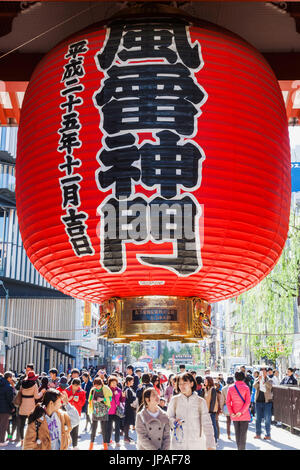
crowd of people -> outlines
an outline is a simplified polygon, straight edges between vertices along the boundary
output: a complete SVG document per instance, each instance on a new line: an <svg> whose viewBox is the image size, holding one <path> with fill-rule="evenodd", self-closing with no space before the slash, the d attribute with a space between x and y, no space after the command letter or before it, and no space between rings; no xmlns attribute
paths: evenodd
<svg viewBox="0 0 300 470"><path fill-rule="evenodd" d="M256 439L262 438L262 423L264 419L265 434L264 439L270 441L273 400L272 385L298 385L293 369L289 368L283 380L279 381L278 371L271 368L263 368L259 371L252 372L242 367L225 380L222 373L213 378L210 370L206 370L203 378L194 371L187 371L182 364L178 374L171 373L168 378L162 372L146 373L129 365L125 374L119 371L115 371L108 375L104 369L91 368L87 370L72 369L66 375L53 368L39 375L35 373L33 364L28 364L24 372L17 377L10 370L0 375L0 447L5 447L9 442L20 443L23 450L55 450L78 449L80 417L85 419L84 431L90 434L89 450L93 450L98 431L102 434L103 449L107 451L114 437L115 447L120 447L121 436L126 443L133 443L133 430L136 436L136 446L138 450L217 450L220 433L219 416L226 416L227 437L231 440L231 428L233 424L237 449L243 451L246 447L248 425L255 415Z"/></svg>

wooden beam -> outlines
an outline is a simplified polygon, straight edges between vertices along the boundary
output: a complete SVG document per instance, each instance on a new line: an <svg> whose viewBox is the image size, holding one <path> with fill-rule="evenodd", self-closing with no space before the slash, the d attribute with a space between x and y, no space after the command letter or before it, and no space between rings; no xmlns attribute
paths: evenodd
<svg viewBox="0 0 300 470"><path fill-rule="evenodd" d="M26 53L14 52L7 55L0 59L0 81L29 81L33 71L37 65L44 55L40 53ZM0 57L6 53L4 52L0 52Z"/></svg>
<svg viewBox="0 0 300 470"><path fill-rule="evenodd" d="M19 52L14 52L0 59L0 81L29 81L34 69L44 55L40 53L33 53L23 54ZM300 52L267 52L262 54L269 63L273 70L278 80L300 80ZM0 51L0 57L5 53Z"/></svg>
<svg viewBox="0 0 300 470"><path fill-rule="evenodd" d="M274 72L278 80L300 80L300 52L267 52L262 54L270 65Z"/></svg>

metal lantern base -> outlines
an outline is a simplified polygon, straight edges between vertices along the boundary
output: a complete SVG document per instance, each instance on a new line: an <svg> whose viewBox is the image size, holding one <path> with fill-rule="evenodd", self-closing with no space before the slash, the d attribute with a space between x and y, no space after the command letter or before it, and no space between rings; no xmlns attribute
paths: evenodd
<svg viewBox="0 0 300 470"><path fill-rule="evenodd" d="M101 306L101 312L100 327L102 336L117 343L127 343L132 341L155 340L159 340L180 341L184 343L192 343L202 339L210 334L210 325L211 307L207 302L198 298L190 297L150 296L145 297L127 298L118 299L114 298L107 301Z"/></svg>

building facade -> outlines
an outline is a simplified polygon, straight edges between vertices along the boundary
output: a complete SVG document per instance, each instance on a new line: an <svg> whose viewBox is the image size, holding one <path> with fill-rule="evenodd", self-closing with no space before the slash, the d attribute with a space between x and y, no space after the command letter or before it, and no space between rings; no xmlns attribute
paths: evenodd
<svg viewBox="0 0 300 470"><path fill-rule="evenodd" d="M98 345L98 306L91 306L90 325L86 324L84 316L85 303L65 295L53 288L37 271L28 258L24 249L19 229L15 198L15 165L18 127L0 127L0 301L1 353L0 370L9 369L18 372L24 369L27 363L33 362L38 372L47 371L52 367L56 367L62 372L71 367L83 367L90 364L95 365L99 356Z"/></svg>

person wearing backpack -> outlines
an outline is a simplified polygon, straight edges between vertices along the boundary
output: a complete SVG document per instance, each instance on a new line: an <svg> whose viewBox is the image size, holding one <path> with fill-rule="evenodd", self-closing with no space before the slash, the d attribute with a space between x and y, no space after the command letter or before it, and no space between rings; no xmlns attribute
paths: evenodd
<svg viewBox="0 0 300 470"><path fill-rule="evenodd" d="M229 387L227 394L226 403L229 414L235 429L235 436L238 450L245 450L247 437L248 425L251 420L250 408L250 391L249 387L245 382L245 374L242 372L235 372L235 383Z"/></svg>

